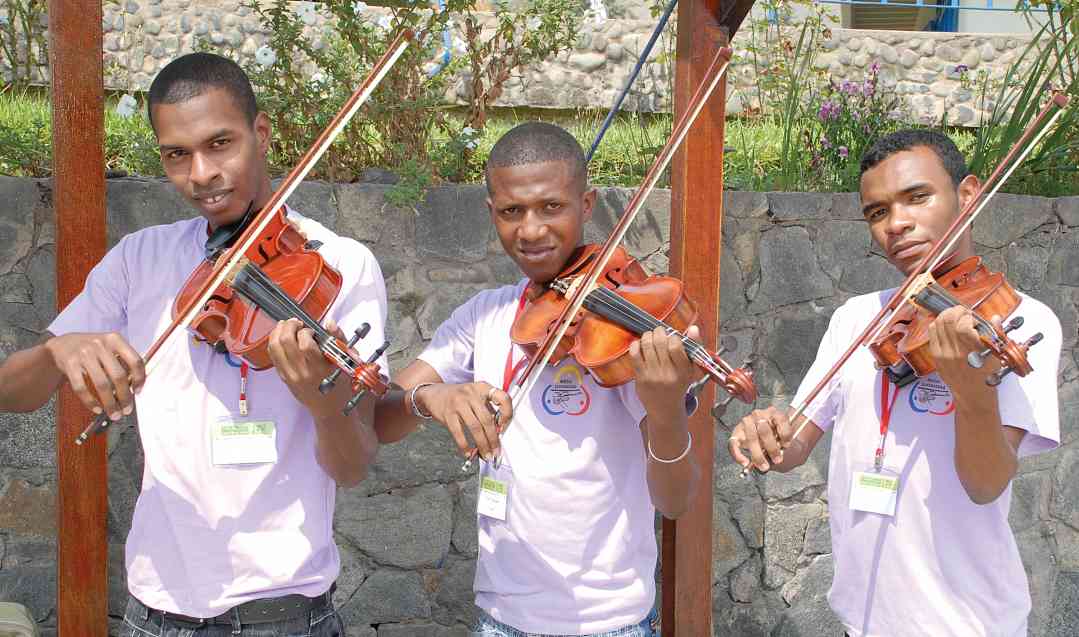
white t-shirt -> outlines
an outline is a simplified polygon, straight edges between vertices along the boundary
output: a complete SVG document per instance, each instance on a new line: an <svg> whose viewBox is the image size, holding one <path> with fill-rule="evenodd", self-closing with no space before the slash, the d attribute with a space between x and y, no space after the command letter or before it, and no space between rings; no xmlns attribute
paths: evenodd
<svg viewBox="0 0 1079 637"><path fill-rule="evenodd" d="M1025 634L1031 602L1023 565L1008 521L1011 485L993 502L979 506L969 499L955 470L955 406L948 388L935 373L902 388L895 401L885 445L885 467L899 474L900 483L895 517L852 510L848 505L853 472L870 467L880 438L882 373L875 370L871 353L863 346L852 357L829 389L805 412L822 430L833 429L828 480L829 512L835 571L828 602L851 635L862 637L965 637L976 636L1017 637ZM1051 309L1023 294L1014 316L1024 316L1025 325L1009 335L1019 342L1040 331L1046 338L1028 352L1034 371L1022 379L1011 373L998 388L1001 421L1006 425L1026 430L1018 455L1024 456L1052 449L1059 443L1057 379L1062 329ZM834 313L815 360L794 400L798 404L895 291L890 290L852 298Z"/></svg>
<svg viewBox="0 0 1079 637"><path fill-rule="evenodd" d="M298 593L313 597L327 591L339 573L339 554L331 532L336 484L316 463L315 430L311 414L295 400L274 369L250 373L247 391L251 419L275 421L277 463L218 466L211 462L210 431L219 418L238 417L240 373L223 355L179 332L155 355L155 364L136 400L140 437L145 456L143 479L126 545L127 580L130 593L151 608L208 618L249 600ZM118 332L141 354L170 323L174 297L202 258L208 225L202 217L148 228L124 237L91 272L83 290L47 328L55 336L75 332ZM348 335L366 321L372 331L356 347L366 357L383 342L387 307L384 283L378 264L367 248L291 211L289 216L309 238L324 242L319 251L344 278L340 293L328 313Z"/></svg>
<svg viewBox="0 0 1079 637"><path fill-rule="evenodd" d="M654 512L646 479L646 457L639 426L645 415L633 383L606 390L570 358L545 369L501 438L503 457L499 470L483 463L481 472L509 483L506 521L479 515L479 553L475 582L476 604L494 618L525 632L577 634L607 631L642 621L654 605L654 575L657 553L654 531ZM511 344L509 334L525 282L479 293L459 308L440 327L420 359L431 365L446 383L484 382L502 388L509 351L514 365L524 357L523 350Z"/></svg>

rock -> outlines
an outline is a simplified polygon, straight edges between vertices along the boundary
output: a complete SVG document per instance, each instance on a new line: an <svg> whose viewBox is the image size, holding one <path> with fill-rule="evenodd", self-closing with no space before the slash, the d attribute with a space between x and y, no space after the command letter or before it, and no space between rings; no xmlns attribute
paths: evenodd
<svg viewBox="0 0 1079 637"><path fill-rule="evenodd" d="M763 360L769 363L757 376L758 390L769 395L793 395L806 371L811 365L816 356L815 344L819 343L825 332L832 313L832 308L822 309L817 313L795 316L789 315L778 318L772 327L760 335L759 351ZM790 342L810 343L815 345L809 347L795 348L790 347Z"/></svg>
<svg viewBox="0 0 1079 637"><path fill-rule="evenodd" d="M1050 198L1036 197L1027 197L1009 194L998 194L987 204L986 208L974 224L973 237L976 243L995 248L1000 248L1018 239L1051 220L1053 216L1053 202Z"/></svg>
<svg viewBox="0 0 1079 637"><path fill-rule="evenodd" d="M831 282L821 270L813 256L813 248L808 234L803 227L778 227L763 234L760 243L760 288L751 296L750 313L759 314L781 306L831 295L835 292Z"/></svg>
<svg viewBox="0 0 1079 637"><path fill-rule="evenodd" d="M130 233L156 224L169 223L194 217L198 214L166 180L150 179L107 180L108 222L108 242L110 247L114 245L124 236Z"/></svg>
<svg viewBox="0 0 1079 637"><path fill-rule="evenodd" d="M827 600L827 593L831 585L833 573L832 558L829 554L815 558L808 568L803 570L783 588L783 598L791 607L784 611L774 634L779 637L799 637L803 635L839 635L844 633L843 627L829 608Z"/></svg>
<svg viewBox="0 0 1079 637"><path fill-rule="evenodd" d="M1062 233L1058 238L1050 255L1047 268L1046 281L1051 284L1055 284L1073 287L1079 287L1079 232Z"/></svg>
<svg viewBox="0 0 1079 637"><path fill-rule="evenodd" d="M840 278L846 265L863 261L870 253L872 241L865 221L829 221L816 226L815 244L821 266L828 275L836 279Z"/></svg>
<svg viewBox="0 0 1079 637"><path fill-rule="evenodd" d="M902 274L884 258L874 254L851 262L843 267L838 286L843 290L853 294L864 294L896 286L902 282Z"/></svg>
<svg viewBox="0 0 1079 637"><path fill-rule="evenodd" d="M580 53L571 55L570 60L570 64L581 71L588 73L595 71L602 67L606 64L606 56L599 53L588 52L590 53Z"/></svg>
<svg viewBox="0 0 1079 637"><path fill-rule="evenodd" d="M832 207L832 194L826 193L774 192L769 192L767 196L769 215L775 221L779 222L826 218Z"/></svg>
<svg viewBox="0 0 1079 637"><path fill-rule="evenodd" d="M624 57L624 49L622 45L617 43L612 43L607 46L606 53L608 59L613 62L620 62Z"/></svg>
<svg viewBox="0 0 1079 637"><path fill-rule="evenodd" d="M1079 447L1073 446L1067 446L1060 449L1056 452L1058 459L1054 479L1050 509L1054 517L1074 527L1079 529L1079 481L1072 479L1079 469Z"/></svg>
<svg viewBox="0 0 1079 637"><path fill-rule="evenodd" d="M803 554L807 556L811 556L823 554L830 554L832 550L830 535L830 527L827 512L824 516L810 521L807 528L804 547Z"/></svg>
<svg viewBox="0 0 1079 637"><path fill-rule="evenodd" d="M338 609L346 625L367 625L429 618L431 606L423 587L423 582L419 573L388 570L378 570L369 577L346 605Z"/></svg>
<svg viewBox="0 0 1079 637"><path fill-rule="evenodd" d="M475 609L473 587L475 576L476 565L473 559L453 561L437 575L437 592L434 597L436 607L432 613L433 618L441 623L461 622L471 626L475 619Z"/></svg>
<svg viewBox="0 0 1079 637"><path fill-rule="evenodd" d="M430 484L408 491L400 491L389 494L365 497L352 495L352 490L339 492L335 518L335 530L352 544L379 563L406 569L439 566L445 558L450 544L453 503L445 487L437 484Z"/></svg>
<svg viewBox="0 0 1079 637"><path fill-rule="evenodd" d="M1039 633L1039 627L1046 624L1057 611L1049 606L1054 594L1055 581L1058 575L1054 554L1056 550L1051 527L1047 524L1039 524L1016 534L1016 540L1030 587L1032 611L1028 621L1033 633Z"/></svg>
<svg viewBox="0 0 1079 637"><path fill-rule="evenodd" d="M1075 633L1075 627L1079 625L1079 571L1062 571L1057 578L1053 596L1052 606L1053 612L1048 619L1045 636L1050 637L1072 637Z"/></svg>
<svg viewBox="0 0 1079 637"><path fill-rule="evenodd" d="M767 506L763 500L749 496L738 500L732 507L732 514L745 541L748 546L756 549L764 547L764 529Z"/></svg>
<svg viewBox="0 0 1079 637"><path fill-rule="evenodd" d="M1058 198L1054 200L1054 209L1057 215L1063 224L1069 227L1074 227L1079 226L1079 196L1070 196Z"/></svg>
<svg viewBox="0 0 1079 637"><path fill-rule="evenodd" d="M733 568L742 563L751 555L745 541L730 517L726 504L722 502L716 502L713 511L712 573L713 583L725 581L727 575Z"/></svg>
<svg viewBox="0 0 1079 637"><path fill-rule="evenodd" d="M433 258L464 262L475 262L484 258L490 227L489 212L482 202L486 195L484 186L468 186L460 188L453 186L440 186L428 190L424 201L417 211L416 226L416 241L418 253L421 258Z"/></svg>
<svg viewBox="0 0 1079 637"><path fill-rule="evenodd" d="M918 56L915 52L905 48L899 55L899 62L901 66L908 69L913 68L920 58Z"/></svg>
<svg viewBox="0 0 1079 637"><path fill-rule="evenodd" d="M416 316L421 335L425 339L430 339L439 325L457 308L476 294L485 288L485 286L467 285L458 285L445 285L438 287L432 295L425 300Z"/></svg>
<svg viewBox="0 0 1079 637"><path fill-rule="evenodd" d="M798 557L801 553L808 524L824 512L824 505L819 503L810 504L776 505L769 506L766 518L764 557L764 584L771 588L783 586L796 574Z"/></svg>
<svg viewBox="0 0 1079 637"><path fill-rule="evenodd" d="M349 236L367 244L378 244L399 253L415 244L415 229L416 213L412 210L400 209L386 202L385 195L389 187L383 184L360 183L336 185L334 193L337 203L337 208L335 224L338 232L344 236Z"/></svg>
<svg viewBox="0 0 1079 637"><path fill-rule="evenodd" d="M478 544L477 515L476 511L478 496L478 479L475 475L469 479L459 484L460 489L455 507L452 540L453 547L466 557L475 558L477 554Z"/></svg>
<svg viewBox="0 0 1079 637"><path fill-rule="evenodd" d="M755 596L760 593L762 567L759 555L754 553L751 557L732 571L729 577L729 584L730 596L735 602L746 603L752 602Z"/></svg>
<svg viewBox="0 0 1079 637"><path fill-rule="evenodd" d="M55 465L55 397L43 407L33 413L0 413L0 465L7 469L52 469Z"/></svg>
<svg viewBox="0 0 1079 637"><path fill-rule="evenodd" d="M725 190L723 194L723 207L725 217L744 218L767 218L773 202L783 210L797 209L794 204L783 197L773 199L770 195L783 193L770 193L770 194L754 192ZM1079 210L1079 203L1076 204L1077 210Z"/></svg>

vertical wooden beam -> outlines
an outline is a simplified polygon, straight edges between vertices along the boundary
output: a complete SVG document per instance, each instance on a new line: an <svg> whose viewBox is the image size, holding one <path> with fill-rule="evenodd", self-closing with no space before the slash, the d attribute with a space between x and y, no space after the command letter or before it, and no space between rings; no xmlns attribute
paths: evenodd
<svg viewBox="0 0 1079 637"><path fill-rule="evenodd" d="M726 79L724 79L695 123L672 164L672 189L670 267L672 274L685 281L689 295L698 304L698 322L704 342L714 351L718 335L723 187L723 158ZM712 634L712 542L714 427L709 408L715 400L715 387L711 385L700 397L701 407L690 420L694 454L702 469L700 488L687 513L676 521L664 520L662 540L663 634L675 637L699 637ZM674 111L676 119L685 109L717 49L727 43L725 31L715 26L721 0L683 0L679 7L677 35Z"/></svg>
<svg viewBox="0 0 1079 637"><path fill-rule="evenodd" d="M58 310L62 308L79 293L91 268L102 258L106 250L104 156L104 101L102 47L102 2L81 0L52 0L48 1L53 145L53 197L56 227L56 274ZM107 610L107 461L105 436L97 436L80 448L73 441L89 421L90 415L66 385L59 394L56 431L58 504L57 607L58 634L85 637L105 637L108 631Z"/></svg>

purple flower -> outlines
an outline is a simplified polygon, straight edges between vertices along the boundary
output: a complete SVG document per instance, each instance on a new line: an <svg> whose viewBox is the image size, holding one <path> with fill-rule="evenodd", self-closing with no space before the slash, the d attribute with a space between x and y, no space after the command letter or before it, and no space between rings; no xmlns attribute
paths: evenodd
<svg viewBox="0 0 1079 637"><path fill-rule="evenodd" d="M828 138L826 137L828 136L822 136L821 140L821 144L823 148L827 149L831 149L832 148L832 144Z"/></svg>
<svg viewBox="0 0 1079 637"><path fill-rule="evenodd" d="M870 75L878 75L880 68L880 63L875 61L870 65L869 70Z"/></svg>
<svg viewBox="0 0 1079 637"><path fill-rule="evenodd" d="M840 87L840 91L847 94L851 95L855 94L859 92L859 87L853 83L848 80L844 80Z"/></svg>
<svg viewBox="0 0 1079 637"><path fill-rule="evenodd" d="M823 121L830 121L838 118L841 111L840 105L827 99L820 107L818 114L819 119Z"/></svg>
<svg viewBox="0 0 1079 637"><path fill-rule="evenodd" d="M962 75L969 71L969 67L964 64L958 64L954 69L954 73Z"/></svg>
<svg viewBox="0 0 1079 637"><path fill-rule="evenodd" d="M849 149L845 146L841 146L837 149L839 157L843 159L847 159L849 155Z"/></svg>

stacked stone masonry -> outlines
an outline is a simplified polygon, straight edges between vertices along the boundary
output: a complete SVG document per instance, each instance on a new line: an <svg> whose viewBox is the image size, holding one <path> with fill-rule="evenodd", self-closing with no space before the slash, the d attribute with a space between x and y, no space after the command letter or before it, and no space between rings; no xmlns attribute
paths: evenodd
<svg viewBox="0 0 1079 637"><path fill-rule="evenodd" d="M983 72L998 80L1029 43L1029 36L856 30L835 28L823 43L813 65L836 81L862 82L871 63L880 63L882 86L894 90L909 103L912 115L937 123L946 111L949 123L974 126L986 115L980 95L957 69L965 66L969 78ZM104 5L104 57L108 87L119 90L145 90L158 70L172 58L192 50L199 40L234 51L250 61L268 38L257 17L239 0L122 0ZM557 109L606 109L613 103L656 23L645 3L611 3L611 17L602 23L587 19L581 27L575 48L534 66L511 78L497 104ZM645 66L623 108L644 112L670 111L672 80L669 64L653 61ZM733 114L758 105L754 62L738 43L749 37L748 27L735 39L736 59L731 70L732 85L727 110ZM325 16L310 2L293 2L296 10L309 18L312 35L325 26ZM445 96L449 103L464 103L470 83L460 76ZM670 37L664 36L653 52L652 60L670 49ZM365 10L373 22L386 10L373 6ZM486 13L485 24L493 24L493 16Z"/></svg>
<svg viewBox="0 0 1079 637"><path fill-rule="evenodd" d="M336 532L344 563L336 598L353 637L465 637L472 610L472 583L476 550L476 477L460 472L461 460L444 428L432 423L402 442L382 448L369 478L356 488L338 492ZM871 245L854 194L726 192L723 236L721 330L739 343L733 359L756 355L762 404L787 401L810 363L833 310L849 297L896 284L896 274ZM1029 577L1034 604L1030 634L1035 637L1071 637L1079 630L1079 443L1079 197L1055 199L1001 195L974 228L979 251L1016 286L1051 306L1063 323L1064 345L1059 382L1063 448L1025 460L1013 486L1011 520ZM718 444L714 490L713 594L716 634L748 637L841 634L825 600L832 572L825 488L828 447L826 439L808 464L791 474L744 480ZM482 186L435 187L416 210L397 209L385 202L386 185L306 183L291 200L295 208L371 248L382 266L390 299L391 365L395 370L414 358L452 309L479 290L516 281L519 276L491 232ZM26 603L50 635L55 633L55 487L54 412L51 405L29 415L0 414L0 599ZM49 181L0 177L0 276L0 357L36 342L54 315L55 238ZM110 433L110 607L114 629L124 603L123 548L142 474L141 454L132 422ZM108 182L109 242L145 226L187 218L191 213L165 181L127 179ZM628 236L627 248L656 272L667 269L670 193L656 192ZM586 239L599 240L608 232L629 199L628 189L604 189ZM745 412L737 408L728 415L731 422Z"/></svg>

